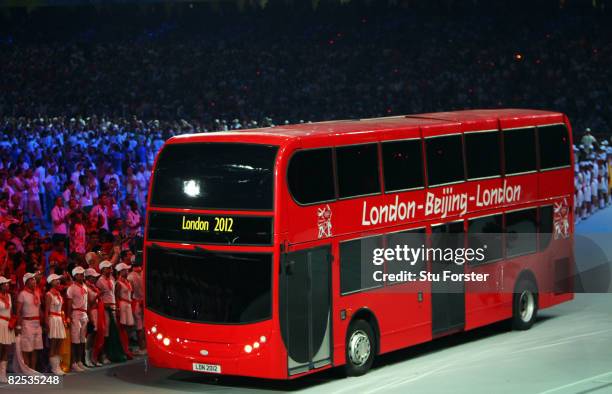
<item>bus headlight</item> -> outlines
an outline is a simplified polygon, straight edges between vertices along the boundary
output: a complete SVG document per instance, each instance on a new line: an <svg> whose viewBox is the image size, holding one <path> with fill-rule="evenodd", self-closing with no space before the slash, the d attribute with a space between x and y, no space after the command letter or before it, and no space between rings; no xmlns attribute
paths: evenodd
<svg viewBox="0 0 612 394"><path fill-rule="evenodd" d="M183 182L183 190L186 195L190 197L198 197L200 194L200 183L196 180L188 180Z"/></svg>
<svg viewBox="0 0 612 394"><path fill-rule="evenodd" d="M161 340L163 337L161 333L158 333L156 337L158 340Z"/></svg>
<svg viewBox="0 0 612 394"><path fill-rule="evenodd" d="M259 342L255 342L254 341L253 346L254 349L258 349L260 346Z"/></svg>
<svg viewBox="0 0 612 394"><path fill-rule="evenodd" d="M165 346L169 346L170 342L170 339L166 337L166 338L163 339L163 343Z"/></svg>
<svg viewBox="0 0 612 394"><path fill-rule="evenodd" d="M266 337L262 335L260 338L259 342L264 343L266 343L267 338Z"/></svg>
<svg viewBox="0 0 612 394"><path fill-rule="evenodd" d="M245 344L244 351L247 353L251 353L253 349L253 347L252 346L247 344L246 346Z"/></svg>

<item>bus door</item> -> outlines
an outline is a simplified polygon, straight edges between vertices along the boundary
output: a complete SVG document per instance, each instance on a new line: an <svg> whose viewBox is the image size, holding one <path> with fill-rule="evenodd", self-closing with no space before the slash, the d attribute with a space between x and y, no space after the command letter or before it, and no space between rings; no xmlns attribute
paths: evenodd
<svg viewBox="0 0 612 394"><path fill-rule="evenodd" d="M293 375L326 365L331 363L331 245L293 251L282 255L279 285L279 299L281 333L287 350L289 375Z"/></svg>
<svg viewBox="0 0 612 394"><path fill-rule="evenodd" d="M463 328L465 324L465 289L463 281L458 281L444 280L444 271L448 271L460 274L464 273L464 265L458 265L453 262L429 261L431 274L438 274L439 281L432 281L431 285L432 313L432 334L435 336L450 331L458 330ZM464 247L463 226L463 221L459 221L433 226L431 228L431 247L444 249L451 248Z"/></svg>

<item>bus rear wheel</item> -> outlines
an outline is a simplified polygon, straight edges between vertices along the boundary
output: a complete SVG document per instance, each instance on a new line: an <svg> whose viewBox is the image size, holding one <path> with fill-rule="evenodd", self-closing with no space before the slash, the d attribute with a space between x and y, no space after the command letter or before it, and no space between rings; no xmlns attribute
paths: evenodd
<svg viewBox="0 0 612 394"><path fill-rule="evenodd" d="M372 365L375 357L376 341L373 330L369 323L364 320L355 320L350 325L347 333L346 350L346 359L345 372L347 376L358 376L363 375L368 372Z"/></svg>
<svg viewBox="0 0 612 394"><path fill-rule="evenodd" d="M516 330L527 330L533 325L536 319L538 307L538 295L536 285L530 280L525 279L518 282L513 298L513 310L512 327Z"/></svg>

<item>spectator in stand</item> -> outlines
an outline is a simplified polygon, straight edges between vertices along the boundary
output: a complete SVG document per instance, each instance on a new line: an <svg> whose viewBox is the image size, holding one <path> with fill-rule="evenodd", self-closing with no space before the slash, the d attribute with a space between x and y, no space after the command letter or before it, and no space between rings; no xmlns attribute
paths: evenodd
<svg viewBox="0 0 612 394"><path fill-rule="evenodd" d="M78 201L80 209L84 210L87 213L89 213L93 207L95 201L98 197L95 183L92 183L89 174L81 177L83 184L80 193L80 200Z"/></svg>
<svg viewBox="0 0 612 394"><path fill-rule="evenodd" d="M53 273L54 272L64 272L67 268L68 261L65 244L63 240L59 239L53 241L53 249L48 258L49 262L49 271Z"/></svg>
<svg viewBox="0 0 612 394"><path fill-rule="evenodd" d="M135 257L135 255L129 250L123 250L120 255L120 259L119 262L124 264L127 268L130 268L134 261Z"/></svg>
<svg viewBox="0 0 612 394"><path fill-rule="evenodd" d="M48 170L45 178L44 179L45 202L46 212L49 219L54 205L54 201L60 195L59 188L59 182L57 174L56 175L57 170L55 165L51 165Z"/></svg>
<svg viewBox="0 0 612 394"><path fill-rule="evenodd" d="M35 168L33 174L38 180L39 199L41 207L41 212L44 212L46 209L45 191L45 187L44 183L46 178L46 170L43 164L41 159L37 159L35 163Z"/></svg>
<svg viewBox="0 0 612 394"><path fill-rule="evenodd" d="M63 199L66 203L70 201L73 198L77 198L76 187L75 182L71 180L70 180L65 183L64 193L63 191L62 195Z"/></svg>
<svg viewBox="0 0 612 394"><path fill-rule="evenodd" d="M23 232L22 228L19 223L13 223L9 226L9 230L11 235L10 241L15 245L18 252L24 252L23 242L22 241L24 237L23 236Z"/></svg>
<svg viewBox="0 0 612 394"><path fill-rule="evenodd" d="M87 250L86 249L87 243L85 226L83 225L83 221L86 216L85 212L77 211L72 214L71 226L70 239L70 251L75 252L81 255L85 254Z"/></svg>
<svg viewBox="0 0 612 394"><path fill-rule="evenodd" d="M4 242L4 247L6 251L5 256L3 260L0 264L0 269L3 275L9 277L15 274L14 263L16 259L17 251L16 245L9 240ZM7 232L10 236L10 233L11 232L5 231L5 235ZM6 234L5 237L6 240Z"/></svg>
<svg viewBox="0 0 612 394"><path fill-rule="evenodd" d="M103 229L109 232L109 226L108 219L109 215L108 206L108 198L106 194L102 194L92 209L89 215L90 221L94 224L95 228L99 229Z"/></svg>
<svg viewBox="0 0 612 394"><path fill-rule="evenodd" d="M128 233L131 237L136 238L142 238L142 231L143 221L136 201L132 200L129 203L129 210L127 211L127 215L126 224L128 229Z"/></svg>
<svg viewBox="0 0 612 394"><path fill-rule="evenodd" d="M7 218L9 210L8 206L8 202L7 195L4 193L0 193L0 218L5 219ZM0 227L1 225L2 229L6 227L5 222L6 221L2 221L1 223L0 221Z"/></svg>
<svg viewBox="0 0 612 394"><path fill-rule="evenodd" d="M81 176L83 176L83 165L81 161L76 164L76 168L70 177L70 182L74 185L77 192L79 187L82 186L80 182Z"/></svg>
<svg viewBox="0 0 612 394"><path fill-rule="evenodd" d="M144 164L140 164L136 173L135 177L137 184L137 191L136 200L137 204L141 206L141 207L145 207L147 203L146 197L147 197L148 186L150 177L150 173L147 172Z"/></svg>
<svg viewBox="0 0 612 394"><path fill-rule="evenodd" d="M53 226L52 231L54 241L62 240L66 241L68 230L68 221L70 212L69 209L64 207L64 201L62 197L57 197L55 201L55 205L51 212L51 217Z"/></svg>

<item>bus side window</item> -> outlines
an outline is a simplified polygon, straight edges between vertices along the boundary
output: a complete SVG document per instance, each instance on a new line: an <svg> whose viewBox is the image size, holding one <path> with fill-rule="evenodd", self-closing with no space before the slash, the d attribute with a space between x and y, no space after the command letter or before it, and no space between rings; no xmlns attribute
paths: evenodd
<svg viewBox="0 0 612 394"><path fill-rule="evenodd" d="M536 156L535 133L535 127L527 128L504 130L505 173L508 175L523 173L536 170Z"/></svg>
<svg viewBox="0 0 612 394"><path fill-rule="evenodd" d="M471 260L471 265L475 265L487 263L499 260L503 258L502 220L502 214L498 214L476 218L468 220L468 247L475 250L481 248L484 250L484 259L480 261L476 260Z"/></svg>
<svg viewBox="0 0 612 394"><path fill-rule="evenodd" d="M536 220L537 208L530 208L506 213L506 256L513 257L536 252L537 246L536 241L537 225Z"/></svg>
<svg viewBox="0 0 612 394"><path fill-rule="evenodd" d="M389 192L405 190L416 188L423 187L423 175L422 146L420 138L415 140L395 141L382 143L382 149L385 191Z"/></svg>
<svg viewBox="0 0 612 394"><path fill-rule="evenodd" d="M373 258L374 248L382 248L382 236L375 236L366 238L351 240L340 243L340 270L341 294L345 294L376 287L382 286L382 284L375 281L373 277L374 271L383 270L382 266L373 265Z"/></svg>
<svg viewBox="0 0 612 394"><path fill-rule="evenodd" d="M387 237L387 244L386 248L395 250L398 245L402 251L403 250L405 245L412 249L419 249L425 246L426 241L425 228L417 229L388 234ZM412 272L418 275L420 271L426 270L426 261L421 255L418 261L385 261L385 272L391 274L400 274L404 271ZM402 254L402 258L404 258L405 254Z"/></svg>
<svg viewBox="0 0 612 394"><path fill-rule="evenodd" d="M288 179L289 189L295 201L301 204L310 204L333 200L335 197L333 171L332 152L331 148L326 148L322 149L318 149L299 151L294 154L290 161L288 169Z"/></svg>
<svg viewBox="0 0 612 394"><path fill-rule="evenodd" d="M456 182L464 180L464 167L462 147L462 136L458 135L452 135L436 137L426 138L427 170L428 182L429 186L433 186Z"/></svg>
<svg viewBox="0 0 612 394"><path fill-rule="evenodd" d="M367 195L380 193L379 169L378 164L378 148L377 144L366 144L341 147L336 148L338 180L339 190L339 197L342 198Z"/></svg>
<svg viewBox="0 0 612 394"><path fill-rule="evenodd" d="M500 150L500 131L488 131L486 132L477 132L465 133L467 175L468 179L477 179L498 176L500 175L500 163L501 159Z"/></svg>
<svg viewBox="0 0 612 394"><path fill-rule="evenodd" d="M540 169L549 169L567 166L570 164L570 151L568 131L564 124L543 126L538 127L539 152L540 156Z"/></svg>
<svg viewBox="0 0 612 394"><path fill-rule="evenodd" d="M547 206L543 206L539 208L540 212L539 213L539 250L544 251L548 246L550 242L552 237L553 225L553 208L551 204Z"/></svg>

